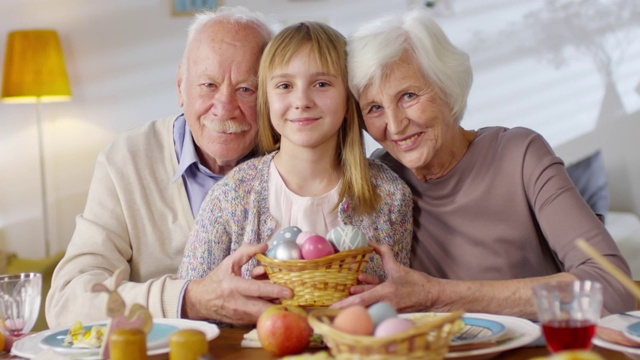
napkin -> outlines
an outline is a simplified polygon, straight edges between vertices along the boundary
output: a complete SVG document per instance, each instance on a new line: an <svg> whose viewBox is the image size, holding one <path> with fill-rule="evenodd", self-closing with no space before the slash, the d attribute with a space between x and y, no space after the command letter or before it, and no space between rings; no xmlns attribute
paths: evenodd
<svg viewBox="0 0 640 360"><path fill-rule="evenodd" d="M612 328L600 325L596 325L596 335L607 341L620 345L631 347L640 347L640 343L632 340L625 336L623 332Z"/></svg>
<svg viewBox="0 0 640 360"><path fill-rule="evenodd" d="M263 348L258 338L257 329L252 329L252 330L244 334L241 343L241 347L252 348ZM321 336L313 333L308 348L321 348L326 347L324 343Z"/></svg>
<svg viewBox="0 0 640 360"><path fill-rule="evenodd" d="M252 330L244 334L241 343L241 347L254 348L261 348L262 346L258 338L256 329L252 329Z"/></svg>
<svg viewBox="0 0 640 360"><path fill-rule="evenodd" d="M596 335L603 340L619 345L631 347L640 347L640 343L629 338L623 333L624 329L631 324L639 320L624 313L620 314L614 314L601 319L596 327Z"/></svg>

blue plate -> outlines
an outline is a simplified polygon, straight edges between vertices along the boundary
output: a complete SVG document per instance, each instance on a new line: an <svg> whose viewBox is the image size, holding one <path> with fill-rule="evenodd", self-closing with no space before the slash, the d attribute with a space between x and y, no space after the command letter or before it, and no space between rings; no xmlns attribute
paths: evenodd
<svg viewBox="0 0 640 360"><path fill-rule="evenodd" d="M474 343L488 341L492 340L502 335L506 331L506 327L502 323L492 320L485 319L466 316L463 316L462 319L466 326L457 334L452 338L451 343L453 345L469 344Z"/></svg>
<svg viewBox="0 0 640 360"><path fill-rule="evenodd" d="M51 348L60 353L88 355L94 353L99 353L100 348L76 348L63 345L64 340L69 330L65 329L50 334L40 340L40 346ZM179 329L173 325L158 323L154 323L151 330L147 336L147 347L149 350L167 345L170 334ZM106 323L98 323L84 326L85 331L89 331L93 326L98 325L106 327Z"/></svg>
<svg viewBox="0 0 640 360"><path fill-rule="evenodd" d="M640 321L629 325L625 327L624 331L623 332L626 337L634 341L639 342L640 342Z"/></svg>

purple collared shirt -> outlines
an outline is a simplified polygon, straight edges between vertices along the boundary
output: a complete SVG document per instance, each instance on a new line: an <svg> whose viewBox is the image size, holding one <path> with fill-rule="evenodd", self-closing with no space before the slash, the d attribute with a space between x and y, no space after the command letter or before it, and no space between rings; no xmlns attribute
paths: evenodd
<svg viewBox="0 0 640 360"><path fill-rule="evenodd" d="M175 150L178 163L178 168L171 183L173 184L178 178L182 177L187 195L194 218L195 218L208 192L224 175L216 174L212 172L201 163L198 157L192 135L183 113L175 119L173 130L173 137ZM177 317L181 319L181 312L184 295L188 283L187 281L181 290L177 311ZM253 157L255 152L251 152L239 162L242 162Z"/></svg>
<svg viewBox="0 0 640 360"><path fill-rule="evenodd" d="M175 150L178 162L178 168L171 183L175 183L178 178L182 177L186 192L194 218L195 218L210 188L224 176L215 174L200 163L192 136L183 114L182 114L175 119L173 130L173 137ZM177 310L177 318L182 318L182 306L185 292L189 281L181 289Z"/></svg>
<svg viewBox="0 0 640 360"><path fill-rule="evenodd" d="M178 160L178 168L173 178L172 183L182 177L194 219L195 218L203 201L211 187L221 179L225 175L214 174L200 162L196 150L192 135L185 120L184 115L179 115L174 122L173 137L176 155Z"/></svg>

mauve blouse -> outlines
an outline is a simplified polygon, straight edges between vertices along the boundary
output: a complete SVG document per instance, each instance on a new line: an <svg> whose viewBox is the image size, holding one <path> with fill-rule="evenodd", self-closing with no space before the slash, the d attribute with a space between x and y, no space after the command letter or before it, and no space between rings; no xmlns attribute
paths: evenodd
<svg viewBox="0 0 640 360"><path fill-rule="evenodd" d="M626 274L630 273L628 265L608 232L579 194L567 174L562 161L538 133L526 128L489 127L480 129L459 163L446 175L434 180L423 182L386 152L378 151L372 156L386 163L407 182L414 195L414 235L411 258L411 267L440 278L467 280L501 280L545 276L564 271L583 279L591 279L603 283L604 308L613 313L635 309L635 301L632 295L617 281L574 244L576 239L583 238Z"/></svg>

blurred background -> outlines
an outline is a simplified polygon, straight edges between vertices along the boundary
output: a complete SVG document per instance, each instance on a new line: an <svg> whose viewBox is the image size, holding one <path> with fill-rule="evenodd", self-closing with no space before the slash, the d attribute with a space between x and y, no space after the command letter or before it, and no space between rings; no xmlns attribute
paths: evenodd
<svg viewBox="0 0 640 360"><path fill-rule="evenodd" d="M640 133L640 0L438 0L224 0L224 6L244 5L284 25L301 20L322 20L347 35L362 23L385 14L405 11L415 6L429 8L452 41L470 54L474 70L474 82L463 126L470 129L493 125L529 127L543 134L568 165L600 150L603 154L613 210L640 214L640 157L637 144ZM58 31L73 97L69 102L42 103L43 139L51 253L64 250L74 230L74 218L83 209L97 154L118 134L152 120L179 114L175 84L177 67L183 50L190 16L177 13L171 0L1 0L0 5L0 58L4 60L7 35L12 30L48 28ZM23 257L44 257L42 207L35 104L0 104L0 250L14 252ZM379 145L369 139L366 150L370 152Z"/></svg>

